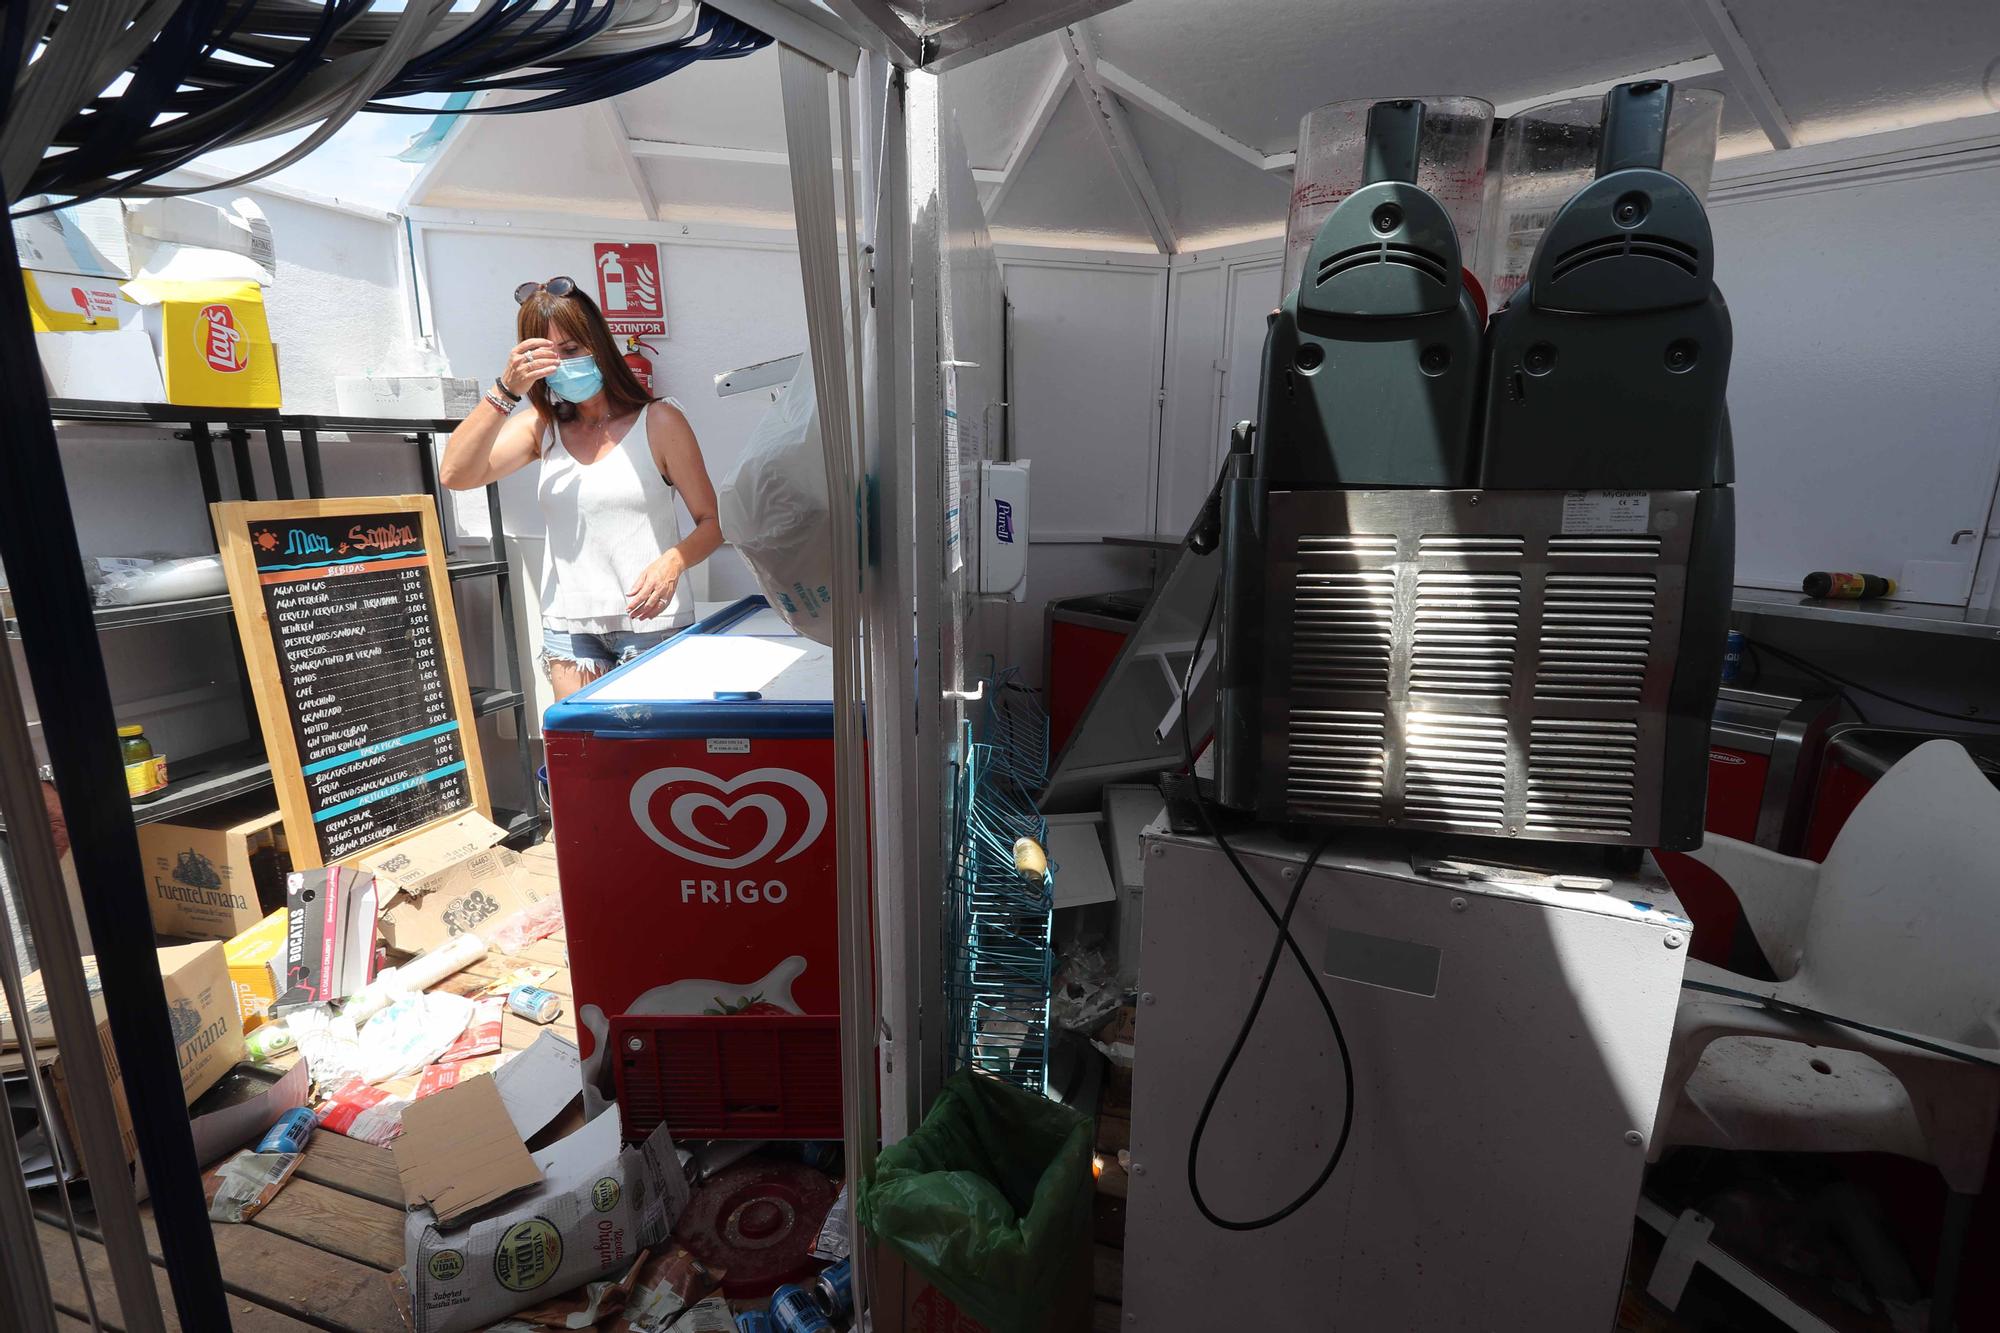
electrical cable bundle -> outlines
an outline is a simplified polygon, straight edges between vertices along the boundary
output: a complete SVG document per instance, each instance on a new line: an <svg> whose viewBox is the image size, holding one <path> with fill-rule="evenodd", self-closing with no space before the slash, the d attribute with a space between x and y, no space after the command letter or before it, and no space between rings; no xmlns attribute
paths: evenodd
<svg viewBox="0 0 2000 1333"><path fill-rule="evenodd" d="M11 203L29 194L65 195L64 204L107 195L160 196L218 188L217 182L180 188L152 184L157 178L217 149L315 126L303 140L262 167L221 184L238 185L290 165L319 147L359 111L432 116L437 108L396 100L459 93L502 93L464 114L513 114L578 106L640 88L700 60L739 58L769 45L771 38L734 18L688 0L483 0L473 9L456 9L457 0L410 0L394 11L365 0L12 0L0 22L0 59L13 78L0 86L0 173Z"/></svg>

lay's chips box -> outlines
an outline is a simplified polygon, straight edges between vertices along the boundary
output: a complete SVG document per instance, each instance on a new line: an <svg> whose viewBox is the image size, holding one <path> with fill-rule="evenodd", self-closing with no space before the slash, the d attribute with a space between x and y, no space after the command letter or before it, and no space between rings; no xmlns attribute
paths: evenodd
<svg viewBox="0 0 2000 1333"><path fill-rule="evenodd" d="M168 402L181 405L275 410L282 406L276 348L271 339L260 284L250 280L199 281L141 278L125 284L124 293L143 308L142 321L161 360Z"/></svg>

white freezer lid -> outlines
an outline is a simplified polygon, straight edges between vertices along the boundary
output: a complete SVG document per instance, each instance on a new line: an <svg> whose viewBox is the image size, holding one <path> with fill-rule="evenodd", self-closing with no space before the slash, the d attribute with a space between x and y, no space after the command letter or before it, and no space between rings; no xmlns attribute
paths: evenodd
<svg viewBox="0 0 2000 1333"><path fill-rule="evenodd" d="M712 632L690 631L605 677L589 695L593 704L714 701L718 694L754 692L763 700L795 702L830 702L832 697L831 649L795 633L776 612L766 607Z"/></svg>

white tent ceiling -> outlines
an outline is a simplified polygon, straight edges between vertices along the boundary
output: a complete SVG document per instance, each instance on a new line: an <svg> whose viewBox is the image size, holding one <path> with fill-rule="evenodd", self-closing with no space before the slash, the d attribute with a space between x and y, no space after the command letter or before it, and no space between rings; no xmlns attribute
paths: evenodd
<svg viewBox="0 0 2000 1333"><path fill-rule="evenodd" d="M1484 96L1506 112L1631 77L1659 73L1727 94L1721 157L1741 158L1921 125L1962 121L1975 132L2000 132L2000 4L1993 0L1692 0L1652 4L1573 0L1134 0L951 70L942 76L999 241L1128 249L1197 249L1281 231L1297 120L1315 105L1346 98L1450 92ZM492 207L512 192L516 206L621 216L789 227L790 211L774 53L695 65L604 110L471 122L410 202L429 206ZM921 7L930 30L969 31L1000 13L1060 12L1067 0L946 0ZM837 0L833 7L896 21L882 0Z"/></svg>

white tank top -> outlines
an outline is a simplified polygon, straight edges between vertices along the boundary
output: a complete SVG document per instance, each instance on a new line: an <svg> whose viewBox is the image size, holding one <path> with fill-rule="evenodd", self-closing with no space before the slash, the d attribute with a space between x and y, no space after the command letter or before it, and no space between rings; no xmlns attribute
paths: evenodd
<svg viewBox="0 0 2000 1333"><path fill-rule="evenodd" d="M588 466L579 463L562 445L559 422L544 436L537 495L546 525L547 547L540 592L543 621L550 628L574 633L643 632L677 628L693 622L692 600L684 581L659 617L637 621L626 614L630 592L645 567L679 542L681 533L673 489L662 476L651 451L647 423L649 410L642 410L624 437Z"/></svg>

